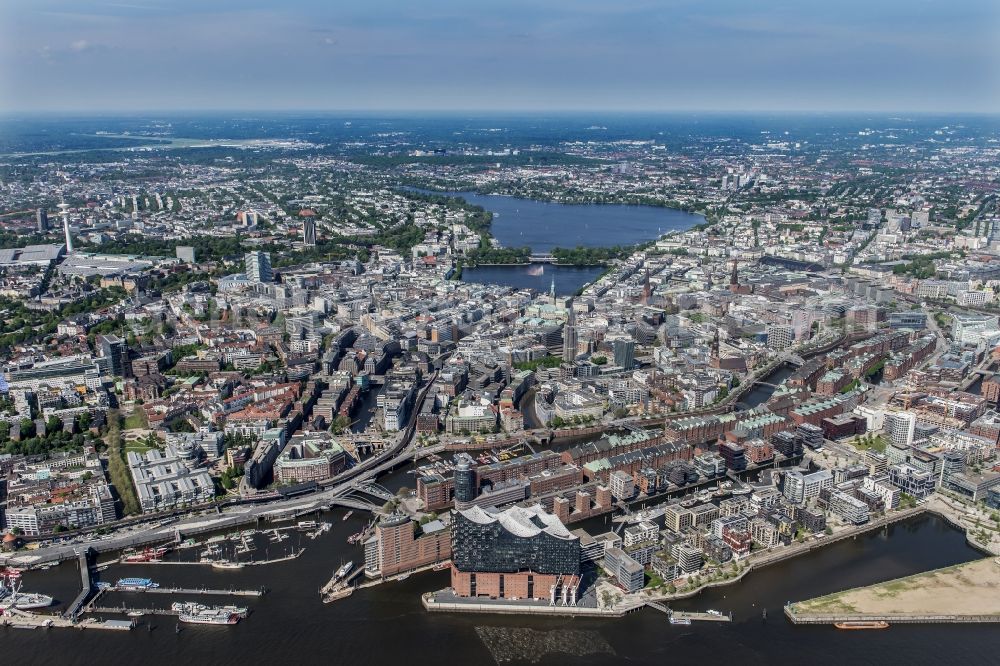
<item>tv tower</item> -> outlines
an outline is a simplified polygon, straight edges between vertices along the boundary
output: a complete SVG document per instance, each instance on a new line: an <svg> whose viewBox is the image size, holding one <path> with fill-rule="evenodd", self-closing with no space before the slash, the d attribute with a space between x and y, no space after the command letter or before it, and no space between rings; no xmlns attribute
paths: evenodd
<svg viewBox="0 0 1000 666"><path fill-rule="evenodd" d="M69 210L70 206L64 202L63 202L58 205L63 219L63 224L65 237L66 251L67 254L73 254L73 249L72 239L69 219Z"/></svg>

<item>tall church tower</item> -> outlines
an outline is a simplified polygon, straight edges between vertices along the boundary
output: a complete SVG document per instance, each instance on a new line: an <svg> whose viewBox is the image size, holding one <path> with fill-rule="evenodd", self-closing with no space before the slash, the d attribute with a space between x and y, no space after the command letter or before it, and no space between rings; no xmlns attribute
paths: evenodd
<svg viewBox="0 0 1000 666"><path fill-rule="evenodd" d="M562 357L564 362L571 362L576 358L578 338L576 327L576 316L572 300L569 304L566 323L563 332L563 353Z"/></svg>

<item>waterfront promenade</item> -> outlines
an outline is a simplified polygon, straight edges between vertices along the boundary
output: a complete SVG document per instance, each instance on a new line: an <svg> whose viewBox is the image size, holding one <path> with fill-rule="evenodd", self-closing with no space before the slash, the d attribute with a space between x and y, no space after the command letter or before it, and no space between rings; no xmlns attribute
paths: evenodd
<svg viewBox="0 0 1000 666"><path fill-rule="evenodd" d="M893 512L863 525L844 527L832 535L818 536L811 540L780 547L752 555L743 562L738 572L732 577L709 581L694 588L672 593L662 593L646 590L630 594L617 593L618 598L608 606L597 603L589 604L582 602L576 606L550 605L542 602L468 599L453 597L445 590L423 595L422 604L426 610L465 613L529 614L605 617L619 617L647 606L657 608L661 603L690 598L709 588L733 584L739 581L753 570L769 566L832 544L883 528L894 523L912 518L927 511L927 506L921 506Z"/></svg>

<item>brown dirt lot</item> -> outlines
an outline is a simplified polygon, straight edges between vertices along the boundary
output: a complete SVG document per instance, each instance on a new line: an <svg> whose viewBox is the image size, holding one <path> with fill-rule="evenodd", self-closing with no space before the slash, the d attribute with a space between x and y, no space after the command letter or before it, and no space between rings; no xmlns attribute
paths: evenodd
<svg viewBox="0 0 1000 666"><path fill-rule="evenodd" d="M991 557L972 562L902 578L863 588L857 588L795 604L794 609L798 615L823 615L852 614L877 616L898 615L1000 615L1000 559Z"/></svg>

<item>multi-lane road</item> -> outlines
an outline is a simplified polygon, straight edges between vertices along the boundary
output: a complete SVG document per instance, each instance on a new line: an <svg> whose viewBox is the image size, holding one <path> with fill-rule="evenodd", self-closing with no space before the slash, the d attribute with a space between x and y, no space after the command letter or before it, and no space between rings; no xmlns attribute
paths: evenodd
<svg viewBox="0 0 1000 666"><path fill-rule="evenodd" d="M178 531L183 534L194 534L221 530L270 518L302 514L336 505L360 509L372 509L371 503L349 496L363 485L411 458L417 451L413 443L418 408L437 379L439 371L435 371L418 393L405 428L400 432L392 446L332 479L315 493L290 499L281 499L224 507L214 507L196 510L179 520L161 519L150 522L129 524L110 534L100 535L92 532L47 543L35 550L0 556L0 560L17 565L29 565L73 558L89 547L101 553L166 541L173 538Z"/></svg>

